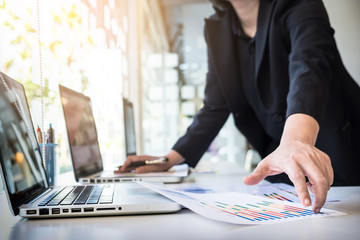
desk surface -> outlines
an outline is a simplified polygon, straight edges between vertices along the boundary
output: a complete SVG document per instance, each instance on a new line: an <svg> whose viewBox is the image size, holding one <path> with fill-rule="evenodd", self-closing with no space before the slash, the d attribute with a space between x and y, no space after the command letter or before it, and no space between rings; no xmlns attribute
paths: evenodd
<svg viewBox="0 0 360 240"><path fill-rule="evenodd" d="M4 194L0 194L0 239L83 239L210 239L309 239L359 239L360 233L360 187L333 187L329 192L329 196L341 200L340 202L326 203L325 208L338 210L348 214L343 216L302 220L264 225L257 225L249 226L230 224L207 219L194 213L187 209L183 209L177 213L144 215L104 217L69 218L63 219L30 220L13 217L10 212ZM191 175L186 181L209 185L220 186L233 185L238 182L241 184L244 174Z"/></svg>

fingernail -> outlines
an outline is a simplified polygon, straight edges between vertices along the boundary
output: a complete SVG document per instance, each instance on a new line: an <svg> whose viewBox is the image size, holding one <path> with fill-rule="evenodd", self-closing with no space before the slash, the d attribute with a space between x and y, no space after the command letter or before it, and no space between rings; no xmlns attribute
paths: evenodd
<svg viewBox="0 0 360 240"><path fill-rule="evenodd" d="M321 212L320 211L319 207L318 209L317 207L314 212L317 213Z"/></svg>
<svg viewBox="0 0 360 240"><path fill-rule="evenodd" d="M304 205L307 206L311 205L310 204L310 201L307 197L304 201Z"/></svg>

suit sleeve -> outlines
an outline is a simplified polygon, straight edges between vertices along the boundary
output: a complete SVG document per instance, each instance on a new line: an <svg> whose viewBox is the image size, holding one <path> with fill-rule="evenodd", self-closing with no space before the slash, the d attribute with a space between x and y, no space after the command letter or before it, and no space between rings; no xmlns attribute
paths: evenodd
<svg viewBox="0 0 360 240"><path fill-rule="evenodd" d="M188 128L184 136L183 136L177 141L173 147L173 149L180 153L186 160L184 161L194 168L220 130L226 121L230 113L220 88L217 78L213 69L213 64L211 60L210 54L208 54L208 72L206 78L205 96L203 108L196 114L192 123Z"/></svg>
<svg viewBox="0 0 360 240"><path fill-rule="evenodd" d="M307 114L315 118L319 124L324 120L325 113L329 98L329 91L332 79L332 68L335 57L336 44L333 37L334 31L330 26L326 11L321 1L304 1L306 4L299 5L289 11L289 15L286 21L286 27L290 37L291 45L291 52L289 56L289 75L290 79L289 92L287 98L287 117L295 113L302 113Z"/></svg>

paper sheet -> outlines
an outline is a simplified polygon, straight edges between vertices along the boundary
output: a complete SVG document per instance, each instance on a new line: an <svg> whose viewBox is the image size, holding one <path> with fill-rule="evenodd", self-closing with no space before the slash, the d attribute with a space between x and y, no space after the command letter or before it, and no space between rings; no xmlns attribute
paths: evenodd
<svg viewBox="0 0 360 240"><path fill-rule="evenodd" d="M311 209L311 207L305 208L301 205L296 203L287 202L256 196L250 194L235 192L209 193L204 193L200 194L188 192L173 190L164 185L155 184L143 182L139 182L140 185L151 189L203 216L214 220L237 224L264 224L278 222L282 222L301 219L312 218L317 218L321 217L343 215L344 213L323 208L319 214L315 214Z"/></svg>
<svg viewBox="0 0 360 240"><path fill-rule="evenodd" d="M296 192L296 191L295 187L292 186L287 184L281 183L272 183L274 184L264 185L262 186L271 186L281 192L279 193L285 195L294 202L296 202L300 203L300 201ZM327 197L326 202L338 202L341 200L332 198ZM310 197L313 203L315 197L314 196L310 191Z"/></svg>
<svg viewBox="0 0 360 240"><path fill-rule="evenodd" d="M230 192L234 192L247 193L253 195L265 197L271 199L275 199L283 201L293 202L297 203L301 203L294 187L290 185L282 183L278 183L257 185L250 186L238 185L233 185L217 187L213 187L202 185L195 184L191 183L184 183L180 184L173 184L169 187L174 190L196 193L211 193ZM337 202L340 200L336 199L327 198L326 202ZM314 195L310 192L310 197L313 202L314 200Z"/></svg>

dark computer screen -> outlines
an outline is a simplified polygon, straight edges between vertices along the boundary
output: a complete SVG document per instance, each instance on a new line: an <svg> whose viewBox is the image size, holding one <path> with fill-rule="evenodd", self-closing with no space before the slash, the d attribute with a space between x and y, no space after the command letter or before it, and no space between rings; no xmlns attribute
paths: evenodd
<svg viewBox="0 0 360 240"><path fill-rule="evenodd" d="M77 179L102 170L103 168L95 123L92 111L90 98L82 94L62 86L60 86L60 90L61 102L63 107L66 126L68 137L75 175Z"/></svg>
<svg viewBox="0 0 360 240"><path fill-rule="evenodd" d="M136 155L136 137L135 132L134 113L133 104L129 101L125 99L123 99L124 115L124 120L125 138L126 152L126 156L132 155Z"/></svg>
<svg viewBox="0 0 360 240"><path fill-rule="evenodd" d="M3 175L9 196L15 214L19 206L40 192L44 191L48 187L45 172L43 166L40 152L36 138L26 97L22 84L21 84L2 73L2 79L0 76L0 140L1 150L0 158Z"/></svg>

